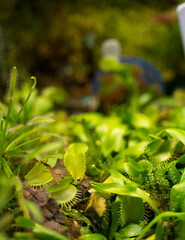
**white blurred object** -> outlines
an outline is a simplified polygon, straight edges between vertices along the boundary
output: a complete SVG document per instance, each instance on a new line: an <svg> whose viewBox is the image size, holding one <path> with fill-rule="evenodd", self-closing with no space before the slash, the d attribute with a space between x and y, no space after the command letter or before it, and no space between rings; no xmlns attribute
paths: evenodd
<svg viewBox="0 0 185 240"><path fill-rule="evenodd" d="M109 56L113 56L117 58L119 60L121 56L121 46L120 42L116 39L108 39L103 42L101 47L102 51L102 56L103 58Z"/></svg>
<svg viewBox="0 0 185 240"><path fill-rule="evenodd" d="M183 47L184 51L184 56L185 54L185 2L183 3L179 5L178 4L177 11L178 17L180 28L182 40Z"/></svg>

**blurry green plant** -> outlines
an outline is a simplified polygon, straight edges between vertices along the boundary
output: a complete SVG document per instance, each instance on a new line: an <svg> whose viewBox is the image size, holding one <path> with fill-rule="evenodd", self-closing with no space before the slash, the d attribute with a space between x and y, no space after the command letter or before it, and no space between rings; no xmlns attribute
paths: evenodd
<svg viewBox="0 0 185 240"><path fill-rule="evenodd" d="M15 90L17 71L16 67L14 67L11 74L9 90L9 103L5 112L1 112L0 127L0 173L1 177L0 182L1 190L1 204L0 211L1 231L2 238L6 238L6 230L11 232L13 228L12 223L14 223L16 216L21 214L28 219L30 218L30 211L34 218L40 221L42 217L40 211L35 204L25 199L22 194L22 189L28 185L39 186L52 181L53 177L46 166L54 167L58 158L64 155L59 153L59 149L63 151L61 137L58 135L51 132L46 132L46 126L54 122L54 119L49 115L36 116L25 123L23 122L17 124L27 105L36 85L36 79L32 76L33 84L30 88L26 97L16 114L12 116L12 112L14 112L14 98L16 90ZM24 187L22 185L21 180L26 172L28 173L25 177L28 181ZM33 166L34 162L39 162ZM32 170L28 171L32 165Z"/></svg>
<svg viewBox="0 0 185 240"><path fill-rule="evenodd" d="M16 218L16 225L20 227L28 229L32 229L32 232L28 233L24 232L16 232L14 235L14 239L17 240L24 239L28 240L33 239L45 240L49 239L54 240L68 240L70 239L66 237L61 234L47 228L31 220L21 216Z"/></svg>

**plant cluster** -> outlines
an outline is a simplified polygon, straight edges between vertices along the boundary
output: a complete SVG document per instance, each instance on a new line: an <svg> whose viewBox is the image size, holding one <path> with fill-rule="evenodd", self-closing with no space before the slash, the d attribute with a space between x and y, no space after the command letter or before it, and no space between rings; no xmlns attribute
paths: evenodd
<svg viewBox="0 0 185 240"><path fill-rule="evenodd" d="M1 103L0 108L0 195L0 239L35 239L68 240L67 236L48 229L42 226L42 215L37 205L31 201L24 198L22 192L29 186L36 188L45 188L50 198L55 199L66 219L73 219L73 229L70 239L128 240L151 239L183 239L183 230L185 223L185 205L184 201L185 191L185 129L184 125L185 113L184 98L180 91L176 92L173 97L163 97L155 99L152 91L140 93L127 69L114 62L106 64L107 71L111 70L123 78L130 90L125 104L113 107L107 115L96 112L92 112L72 115L66 119L64 112L54 110L54 104L63 92L53 88L45 89L40 95L35 88L37 79L30 77L33 82L31 86L25 85L27 92L15 89L17 71L15 66L12 71L9 87L8 104ZM62 162L67 173L60 177L53 171L58 161ZM88 179L88 194L83 194L82 189L82 183ZM36 111L36 101L46 103L43 108L41 103ZM105 66L105 61L101 66ZM62 105L65 100L61 100Z"/></svg>

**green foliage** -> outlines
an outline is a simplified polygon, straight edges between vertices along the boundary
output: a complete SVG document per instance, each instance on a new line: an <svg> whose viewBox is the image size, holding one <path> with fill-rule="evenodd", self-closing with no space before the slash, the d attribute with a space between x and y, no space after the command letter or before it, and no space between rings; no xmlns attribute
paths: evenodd
<svg viewBox="0 0 185 240"><path fill-rule="evenodd" d="M153 94L141 94L133 87L129 98L124 105L117 106L107 115L94 112L72 115L68 120L62 112L53 114L51 111L54 105L53 101L60 102L53 89L46 89L39 95L35 89L36 79L32 77L33 83L31 87L26 86L27 92L15 90L16 69L13 69L11 96L8 104L1 103L0 108L0 171L1 175L0 182L0 236L6 239L6 233L14 232L14 239L24 238L53 239L68 239L62 235L46 229L31 219L31 216L38 221L42 219L40 212L34 204L23 197L22 192L23 188L27 186L39 187L44 186L50 197L55 199L61 207L61 211L79 228L75 230L82 239L106 239L110 240L117 239L142 239L146 233L158 239L167 239L170 235L178 236L178 229L182 232L185 220L184 206L185 154L185 129L178 126L181 118L183 122L184 102L182 95L176 103L167 99L153 100ZM33 112L35 100L39 102L45 101L47 95L53 98L46 108L37 109L38 117ZM66 174L57 177L53 170L57 165L58 158L63 162ZM116 68L116 74L125 73L122 68L114 62L107 66ZM136 105L131 105L132 100L136 93L139 99L147 99L138 101ZM16 227L30 228L32 232L22 232ZM179 114L176 119L173 114L176 109L180 110ZM87 208L97 218L90 217L87 213ZM88 205L88 190L92 194ZM42 96L42 100L38 100Z"/></svg>

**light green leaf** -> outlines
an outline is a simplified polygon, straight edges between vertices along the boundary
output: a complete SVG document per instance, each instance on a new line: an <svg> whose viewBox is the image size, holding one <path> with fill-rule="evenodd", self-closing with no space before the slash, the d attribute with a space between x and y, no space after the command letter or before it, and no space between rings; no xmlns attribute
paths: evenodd
<svg viewBox="0 0 185 240"><path fill-rule="evenodd" d="M52 175L51 174L44 164L40 163L37 164L29 171L25 177L26 180L31 181L30 185L31 184L33 186L40 186L44 184L42 183L46 184L52 181L53 179Z"/></svg>
<svg viewBox="0 0 185 240"><path fill-rule="evenodd" d="M87 234L81 237L82 240L106 240L106 237L104 235L96 233L92 233L94 234Z"/></svg>
<svg viewBox="0 0 185 240"><path fill-rule="evenodd" d="M9 177L13 176L12 169L11 171L10 167L7 162L6 159L2 158L2 166L4 171L8 178L11 178Z"/></svg>
<svg viewBox="0 0 185 240"><path fill-rule="evenodd" d="M140 128L144 128L149 129L153 127L153 123L149 117L143 114L139 113L135 113L133 116L132 121L131 119L131 123L135 126L133 127Z"/></svg>
<svg viewBox="0 0 185 240"><path fill-rule="evenodd" d="M134 237L138 236L141 232L142 231L142 227L140 225L132 223L129 223L129 224L119 230L120 235L123 237Z"/></svg>
<svg viewBox="0 0 185 240"><path fill-rule="evenodd" d="M181 212L185 210L185 181L182 182L173 186L171 190L170 197L170 210L173 211L179 212L179 211Z"/></svg>
<svg viewBox="0 0 185 240"><path fill-rule="evenodd" d="M155 210L158 214L159 212L159 211L157 207L150 198L146 192L137 187L137 184L128 179L128 180L122 183L118 183L118 181L114 182L104 183L100 183L90 182L90 186L96 190L98 192L106 194L107 193L114 193L114 194L130 196L134 197L138 197L149 203ZM114 172L114 176L116 172L116 170L115 169ZM113 177L112 180L114 180Z"/></svg>
<svg viewBox="0 0 185 240"><path fill-rule="evenodd" d="M167 129L166 129L160 132L159 135L163 135L164 133L165 132L169 134L170 136L175 138L182 142L184 145L185 143L185 130L178 128L180 129L176 128L169 128Z"/></svg>
<svg viewBox="0 0 185 240"><path fill-rule="evenodd" d="M34 238L41 240L69 240L68 238L61 234L55 231L49 229L31 220L24 217L18 217L17 216L16 221L17 226L27 228L29 228L33 229L32 233Z"/></svg>
<svg viewBox="0 0 185 240"><path fill-rule="evenodd" d="M61 189L57 191L53 191L53 188L49 195L49 197L53 198L58 202L56 203L61 204L68 205L73 204L73 200L74 202L77 195L77 189L74 185L70 184L66 185L68 186L62 187L60 184L59 189Z"/></svg>
<svg viewBox="0 0 185 240"><path fill-rule="evenodd" d="M45 123L49 124L54 122L55 121L52 117L48 116L37 116L35 117L28 122L27 124L28 126L31 125L43 123L47 124Z"/></svg>
<svg viewBox="0 0 185 240"><path fill-rule="evenodd" d="M61 142L59 141L54 141L56 142L52 142L42 145L41 145L30 151L26 157L24 158L24 162L26 162L34 158L35 158L40 161L42 160L42 159L41 155L44 154L51 152L55 150L58 150L61 146Z"/></svg>
<svg viewBox="0 0 185 240"><path fill-rule="evenodd" d="M17 68L14 66L12 69L12 71L10 81L10 89L9 90L10 98L12 98L14 94L16 84L17 72Z"/></svg>
<svg viewBox="0 0 185 240"><path fill-rule="evenodd" d="M23 144L22 143L25 139L26 137L30 136L34 133L38 131L38 128L31 128L30 130L30 127L26 127L22 128L15 133L15 135L11 136L11 138L8 142L6 146L4 152L9 151L19 144Z"/></svg>
<svg viewBox="0 0 185 240"><path fill-rule="evenodd" d="M82 179L85 173L86 160L85 159L85 153L88 149L87 145L83 143L72 143L74 144L70 144L65 155L64 156L64 164L66 168L75 180Z"/></svg>
<svg viewBox="0 0 185 240"><path fill-rule="evenodd" d="M47 189L47 191L51 193L54 192L61 190L68 187L71 182L72 182L73 178L70 176L66 177L64 179L60 180L59 184L55 184L57 183L50 185Z"/></svg>
<svg viewBox="0 0 185 240"><path fill-rule="evenodd" d="M38 222L42 221L43 217L42 218L42 214L40 210L37 205L33 202L26 200L24 202L25 207L27 207L29 209L33 216L35 220L40 221Z"/></svg>

